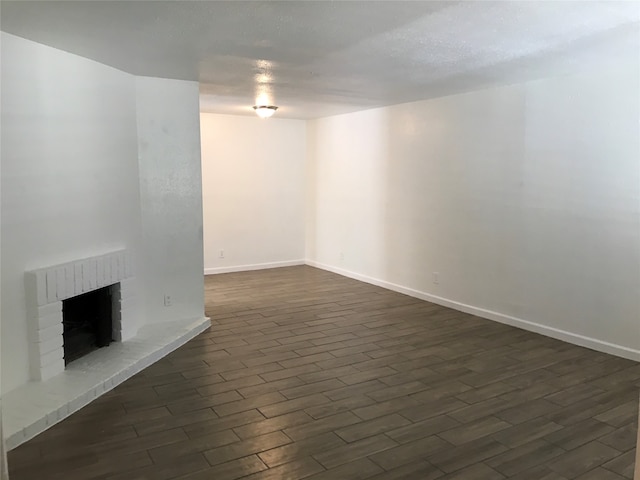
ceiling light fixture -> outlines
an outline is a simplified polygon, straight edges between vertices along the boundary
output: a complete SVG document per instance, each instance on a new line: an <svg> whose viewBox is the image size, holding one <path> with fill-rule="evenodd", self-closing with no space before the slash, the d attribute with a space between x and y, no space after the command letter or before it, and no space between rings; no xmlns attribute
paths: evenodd
<svg viewBox="0 0 640 480"><path fill-rule="evenodd" d="M259 105L261 106L255 105L257 106L253 106L253 108L258 116L262 118L268 118L272 116L276 111L278 108L277 106L263 105Z"/></svg>

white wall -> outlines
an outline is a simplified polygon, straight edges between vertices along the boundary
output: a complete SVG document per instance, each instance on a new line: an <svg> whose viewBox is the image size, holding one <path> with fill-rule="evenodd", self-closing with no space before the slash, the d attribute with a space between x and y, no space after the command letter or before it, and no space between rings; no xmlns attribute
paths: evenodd
<svg viewBox="0 0 640 480"><path fill-rule="evenodd" d="M205 273L213 273L304 262L305 137L305 121L273 118L265 120L259 118L201 113L201 122L204 228L205 247L204 252ZM224 258L220 258L220 250L224 250Z"/></svg>
<svg viewBox="0 0 640 480"><path fill-rule="evenodd" d="M6 392L28 380L28 357L24 283L25 271L123 247L137 253L140 236L140 206L138 178L135 97L135 85L133 76L89 60L7 34L1 34L2 73L1 153L2 159L1 191L2 331L2 391Z"/></svg>
<svg viewBox="0 0 640 480"><path fill-rule="evenodd" d="M6 451L5 441L2 424L3 415L2 410L2 399L0 395L0 480L8 480L8 469ZM2 307L2 296L0 293L0 393L1 395L2 375L2 321L1 317ZM1 168L0 171L0 201L2 197L1 192ZM2 91L0 87L0 106L2 104ZM0 269L1 271L2 256L0 253ZM1 279L1 274L0 277L0 292L2 292ZM2 251L1 244L1 234L0 237L0 252ZM2 42L2 38L0 38L0 46ZM1 204L0 206L0 217L1 215ZM1 77L0 79L0 85L1 87ZM1 159L1 151L0 153L0 161ZM1 122L0 127L1 129Z"/></svg>
<svg viewBox="0 0 640 480"><path fill-rule="evenodd" d="M124 247L131 251L135 265L134 272L139 290L138 305L133 307L134 330L144 324L204 317L202 245L202 209L199 137L199 96L197 83L136 77L95 62L7 34L2 33L1 196L2 326L2 392L7 392L25 383L29 377L24 281L24 272ZM164 307L164 294L171 295L172 306Z"/></svg>
<svg viewBox="0 0 640 480"><path fill-rule="evenodd" d="M534 82L316 120L308 125L310 189L307 201L307 255L311 263L485 316L640 360L640 221L639 68L636 62L620 68ZM439 284L434 283L433 272L437 272Z"/></svg>
<svg viewBox="0 0 640 480"><path fill-rule="evenodd" d="M202 198L202 185L200 159L199 116L199 91L197 82L138 77L136 81L136 95L142 228L142 273L145 303L148 323L204 317ZM171 306L165 306L165 294L171 297Z"/></svg>

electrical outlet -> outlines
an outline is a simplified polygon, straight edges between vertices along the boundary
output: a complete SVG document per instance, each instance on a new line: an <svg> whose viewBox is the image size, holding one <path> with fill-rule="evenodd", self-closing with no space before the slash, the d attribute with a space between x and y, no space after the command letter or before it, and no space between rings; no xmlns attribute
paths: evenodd
<svg viewBox="0 0 640 480"><path fill-rule="evenodd" d="M433 283L435 284L439 284L439 272L434 272L432 273L433 279Z"/></svg>
<svg viewBox="0 0 640 480"><path fill-rule="evenodd" d="M224 250L220 250L219 254L219 258L225 258Z"/></svg>
<svg viewBox="0 0 640 480"><path fill-rule="evenodd" d="M169 307L172 306L172 299L171 295L165 294L164 297L164 303L165 307Z"/></svg>

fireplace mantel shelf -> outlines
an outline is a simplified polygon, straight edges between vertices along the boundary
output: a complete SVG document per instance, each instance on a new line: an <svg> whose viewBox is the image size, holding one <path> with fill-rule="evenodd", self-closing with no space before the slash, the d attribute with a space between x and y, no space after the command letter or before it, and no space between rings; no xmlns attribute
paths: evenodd
<svg viewBox="0 0 640 480"><path fill-rule="evenodd" d="M162 329L155 325L142 326L135 337L120 343L113 343L107 348L97 350L68 365L65 371L48 380L30 382L2 396L3 428L9 450L15 448L73 413L174 350L209 327L211 322L206 318L193 320L162 323Z"/></svg>

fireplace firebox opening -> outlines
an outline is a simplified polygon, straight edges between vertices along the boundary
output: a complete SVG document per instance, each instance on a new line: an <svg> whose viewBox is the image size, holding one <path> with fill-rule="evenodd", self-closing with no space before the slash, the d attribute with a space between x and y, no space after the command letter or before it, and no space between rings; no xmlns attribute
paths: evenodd
<svg viewBox="0 0 640 480"><path fill-rule="evenodd" d="M63 323L63 339L64 361L66 365L78 359L99 348L108 346L113 340L113 305L112 296L115 288L119 288L119 284L115 284L72 297L62 301Z"/></svg>

